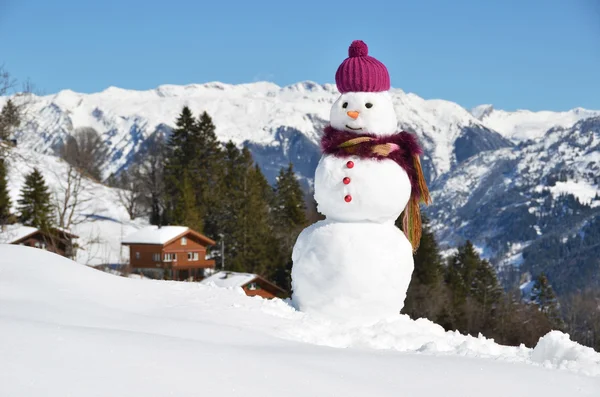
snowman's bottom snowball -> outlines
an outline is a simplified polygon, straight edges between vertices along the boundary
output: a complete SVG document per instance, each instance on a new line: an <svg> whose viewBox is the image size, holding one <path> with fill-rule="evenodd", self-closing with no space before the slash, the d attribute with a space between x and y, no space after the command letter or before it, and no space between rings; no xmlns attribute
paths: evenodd
<svg viewBox="0 0 600 397"><path fill-rule="evenodd" d="M319 222L304 230L297 239L293 254L292 283L292 303L301 311L341 321L355 323L376 321L398 315L403 306L414 265L411 246L403 233L392 223L344 223L325 220Z"/></svg>

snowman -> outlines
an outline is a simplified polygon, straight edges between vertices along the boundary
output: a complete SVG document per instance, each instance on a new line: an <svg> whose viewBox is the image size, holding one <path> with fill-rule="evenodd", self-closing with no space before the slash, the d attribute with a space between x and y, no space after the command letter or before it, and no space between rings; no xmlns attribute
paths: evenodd
<svg viewBox="0 0 600 397"><path fill-rule="evenodd" d="M397 120L390 92L390 79L386 66L368 54L367 44L358 40L351 43L348 56L336 71L336 84L341 95L332 106L330 113L330 124L325 128L321 142L322 156L315 172L314 194L318 211L327 217L302 231L295 244L292 255L292 302L298 310L338 321L353 323L375 322L398 315L403 306L414 266L413 253L417 249L421 234L420 203L430 201L428 190L424 180L419 157L423 153L415 136L407 132L397 130ZM395 221L403 213L403 232L395 226Z"/></svg>

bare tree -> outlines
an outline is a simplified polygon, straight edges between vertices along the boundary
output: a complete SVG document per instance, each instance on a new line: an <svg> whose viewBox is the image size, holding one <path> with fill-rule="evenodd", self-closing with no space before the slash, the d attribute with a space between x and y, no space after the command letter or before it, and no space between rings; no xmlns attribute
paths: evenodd
<svg viewBox="0 0 600 397"><path fill-rule="evenodd" d="M131 167L123 171L122 171L117 180L116 186L118 189L118 195L120 203L126 208L131 220L132 220L141 215L143 203L142 202L144 196L142 191L143 187L141 176L136 167Z"/></svg>
<svg viewBox="0 0 600 397"><path fill-rule="evenodd" d="M69 137L60 150L60 156L67 162L91 178L98 180L102 180L102 168L108 157L108 151L105 143L98 132L94 129L90 127L83 127L75 130L73 134Z"/></svg>
<svg viewBox="0 0 600 397"><path fill-rule="evenodd" d="M165 205L164 200L164 175L163 171L166 152L164 137L159 134L155 134L148 142L147 150L136 159L143 197L143 204L149 210L150 220L151 224L159 225L163 224L164 209Z"/></svg>
<svg viewBox="0 0 600 397"><path fill-rule="evenodd" d="M86 204L91 201L91 197L85 198L81 196L84 190L83 181L83 176L74 166L69 165L65 176L56 178L58 182L58 188L55 192L55 197L54 204L58 219L58 226L65 229L69 229L74 225L81 223L83 219L80 214Z"/></svg>
<svg viewBox="0 0 600 397"><path fill-rule="evenodd" d="M564 298L562 308L566 325L566 331L575 341L600 351L600 289L596 287L572 293Z"/></svg>
<svg viewBox="0 0 600 397"><path fill-rule="evenodd" d="M12 90L16 87L17 82L10 74L3 65L0 65L0 96L6 95Z"/></svg>

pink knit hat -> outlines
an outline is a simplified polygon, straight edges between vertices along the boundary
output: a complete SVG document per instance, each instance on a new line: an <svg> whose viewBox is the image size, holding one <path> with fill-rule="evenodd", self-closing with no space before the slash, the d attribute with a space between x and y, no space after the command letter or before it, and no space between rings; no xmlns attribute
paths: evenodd
<svg viewBox="0 0 600 397"><path fill-rule="evenodd" d="M337 88L341 93L350 92L375 92L386 91L390 89L390 79L388 71L384 64L372 57L368 55L368 47L362 40L354 40L349 47L349 57L345 59L339 67L335 76Z"/></svg>

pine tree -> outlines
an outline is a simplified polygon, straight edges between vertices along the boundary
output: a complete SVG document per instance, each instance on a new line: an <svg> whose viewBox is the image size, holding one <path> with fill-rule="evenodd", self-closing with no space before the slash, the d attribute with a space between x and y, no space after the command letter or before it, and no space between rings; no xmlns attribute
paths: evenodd
<svg viewBox="0 0 600 397"><path fill-rule="evenodd" d="M0 158L0 225L8 223L11 213L11 202L8 190L8 184L7 175L8 173L6 160Z"/></svg>
<svg viewBox="0 0 600 397"><path fill-rule="evenodd" d="M291 269L293 264L291 258L293 247L299 234L308 223L306 215L306 204L304 200L304 194L293 169L293 165L290 163L287 168L281 168L275 187L272 208L272 221L277 240L278 239L280 248L278 258L278 263L271 276L275 283L289 291L291 288Z"/></svg>
<svg viewBox="0 0 600 397"><path fill-rule="evenodd" d="M21 122L19 110L10 98L3 107L0 113L0 140L5 140L9 138L13 130L19 126Z"/></svg>
<svg viewBox="0 0 600 397"><path fill-rule="evenodd" d="M179 224L183 223L185 216L185 209L181 207L182 203L180 199L182 192L185 171L191 171L190 167L196 154L195 151L197 140L195 136L197 131L194 118L189 107L185 106L176 121L176 128L173 129L167 144L164 174L165 176L165 197L168 222L174 224Z"/></svg>
<svg viewBox="0 0 600 397"><path fill-rule="evenodd" d="M423 231L419 247L417 251L414 255L414 270L412 276L411 282L408 289L403 311L414 319L421 318L427 318L436 322L440 321L443 316L446 316L447 308L446 290L442 282L444 269L438 246L434 236L429 227L429 222L426 216L422 216Z"/></svg>
<svg viewBox="0 0 600 397"><path fill-rule="evenodd" d="M306 222L306 205L304 201L304 194L294 171L292 162L286 168L281 168L275 187L275 193L273 207L273 213L276 219L276 222L281 229L286 230L296 228L300 226L304 226Z"/></svg>
<svg viewBox="0 0 600 397"><path fill-rule="evenodd" d="M531 294L530 300L538 306L540 311L546 315L553 329L560 330L564 328L564 323L561 318L559 303L555 293L546 275L543 273L536 278Z"/></svg>
<svg viewBox="0 0 600 397"><path fill-rule="evenodd" d="M471 241L467 240L465 244L459 247L458 252L450 258L446 276L449 285L457 302L462 302L469 294L474 277L480 261L480 258Z"/></svg>
<svg viewBox="0 0 600 397"><path fill-rule="evenodd" d="M204 111L196 121L191 111L187 106L182 109L167 145L167 157L165 163L165 187L168 218L168 222L180 224L187 218L199 218L202 222L195 222L202 228L197 230L213 237L223 232L219 220L224 210L221 200L224 194L223 180L224 170L224 158L223 151L215 133L215 127L209 115ZM185 192L186 200L177 199L184 194L182 181L186 172L190 191ZM193 214L186 215L186 211L190 211L191 193L194 195L195 209Z"/></svg>
<svg viewBox="0 0 600 397"><path fill-rule="evenodd" d="M238 230L242 232L240 236L242 244L241 256L245 264L247 271L265 276L271 273L276 263L277 243L271 226L269 222L269 200L272 193L272 189L258 166L254 165L248 169L247 179L241 215L241 223ZM246 153L250 155L246 148Z"/></svg>
<svg viewBox="0 0 600 397"><path fill-rule="evenodd" d="M177 198L177 203L174 210L175 219L179 219L178 224L189 227L194 230L200 231L203 230L202 218L199 213L194 188L192 184L191 179L187 170L184 170L183 176L183 180L179 182L178 187L180 194Z"/></svg>
<svg viewBox="0 0 600 397"><path fill-rule="evenodd" d="M227 189L222 202L223 213L216 217L220 229L225 236L225 243L226 266L228 270L251 272L266 275L271 269L273 265L273 248L276 244L269 223L269 202L271 189L259 168L253 164L252 157L248 149L244 148L240 151L232 142L228 142L225 147L225 173L223 182Z"/></svg>
<svg viewBox="0 0 600 397"><path fill-rule="evenodd" d="M484 310L490 310L493 305L498 303L502 296L502 290L498 280L496 272L492 265L486 260L480 260L471 283L471 288L470 295L486 309Z"/></svg>
<svg viewBox="0 0 600 397"><path fill-rule="evenodd" d="M420 284L432 286L438 285L442 278L443 274L443 268L442 259L439 252L439 248L433 232L429 229L429 220L424 214L422 217L422 235L419 247L414 256L414 260L415 266L413 276Z"/></svg>
<svg viewBox="0 0 600 397"><path fill-rule="evenodd" d="M222 234L225 241L225 255L226 261L225 265L227 270L239 270L232 267L232 259L238 255L237 221L241 210L241 206L243 198L240 183L242 180L242 187L245 176L245 169L248 165L239 166L242 162L240 150L230 141L226 143L224 150L224 173L221 183L225 190L218 207L212 207L212 217L219 234ZM217 249L213 249L213 253L219 260L216 262L221 263L220 251Z"/></svg>
<svg viewBox="0 0 600 397"><path fill-rule="evenodd" d="M445 279L452 297L451 304L452 319L450 323L452 328L464 332L475 334L493 328L492 317L492 309L502 296L502 291L500 287L494 270L488 262L481 259L471 242L467 241L463 246L459 247L458 252L449 259Z"/></svg>
<svg viewBox="0 0 600 397"><path fill-rule="evenodd" d="M204 228L203 232L210 236L216 236L221 232L218 228L218 222L219 214L222 209L220 206L226 188L223 184L224 168L224 155L221 143L218 140L215 132L216 128L207 112L203 112L195 123L195 127L197 132L197 145L192 167L193 172L196 198L199 208L199 212L203 215L204 223Z"/></svg>
<svg viewBox="0 0 600 397"><path fill-rule="evenodd" d="M48 188L40 171L36 167L32 172L26 176L24 185L21 191L21 195L18 201L18 209L20 213L19 221L25 225L35 227L41 229L47 229L52 226L53 222L52 206L50 200L50 193Z"/></svg>

